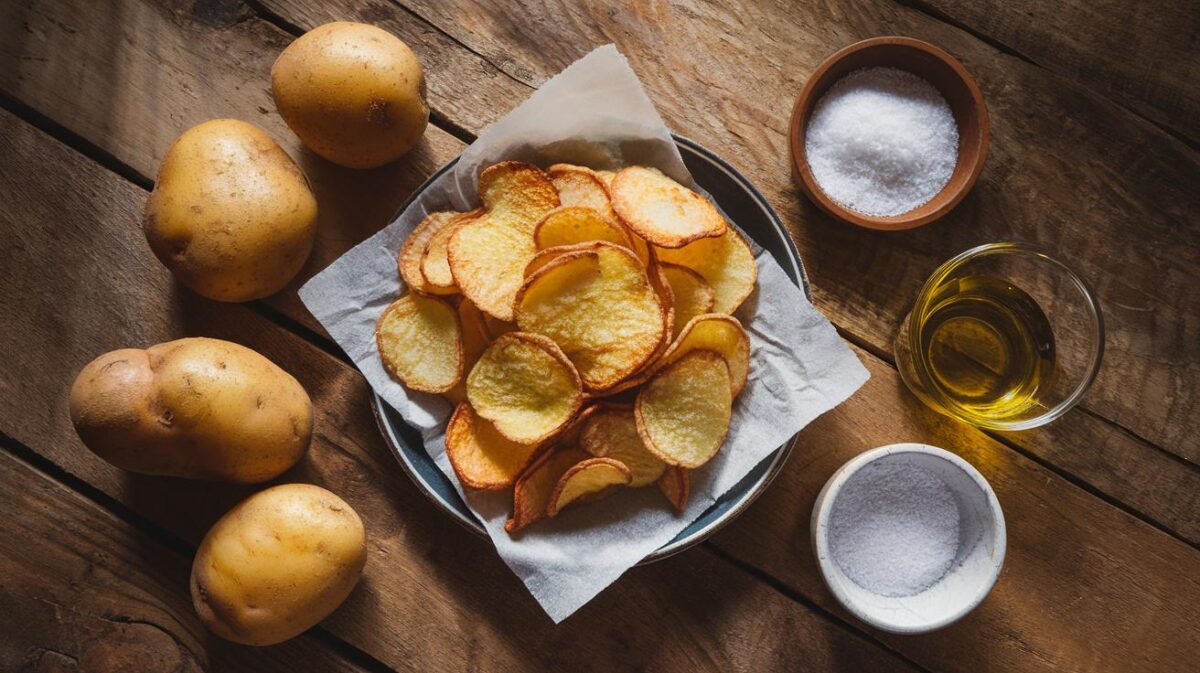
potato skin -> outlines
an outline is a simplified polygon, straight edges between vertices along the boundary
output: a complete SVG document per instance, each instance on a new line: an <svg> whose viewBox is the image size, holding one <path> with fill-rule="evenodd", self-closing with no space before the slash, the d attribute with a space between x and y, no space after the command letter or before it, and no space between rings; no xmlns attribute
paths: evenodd
<svg viewBox="0 0 1200 673"><path fill-rule="evenodd" d="M332 162L350 168L372 168L391 162L409 151L423 135L429 116L423 70L417 57L406 44L390 33L370 25L348 22L334 22L317 27L294 41L279 56L272 68L272 92L279 114L308 148Z"/></svg>
<svg viewBox="0 0 1200 673"><path fill-rule="evenodd" d="M144 214L144 231L152 251L179 281L201 295L218 301L239 302L268 296L284 288L303 266L312 249L317 219L317 202L302 171L268 134L250 123L225 118L206 122L185 131L171 146L164 157Z"/></svg>
<svg viewBox="0 0 1200 673"><path fill-rule="evenodd" d="M191 576L191 593L195 608L205 626L222 638L249 645L270 645L295 637L326 617L343 602L358 582L366 559L365 534L359 515L337 495L317 486L306 484L284 484L254 494L225 514L207 533L194 559Z"/></svg>
<svg viewBox="0 0 1200 673"><path fill-rule="evenodd" d="M122 469L149 474L250 483L265 481L285 472L303 456L311 440L313 424L312 405L307 393L297 380L257 352L234 343L210 338L186 338L141 349L121 349L101 355L83 368L71 388L69 405L72 422L83 443L100 457Z"/></svg>

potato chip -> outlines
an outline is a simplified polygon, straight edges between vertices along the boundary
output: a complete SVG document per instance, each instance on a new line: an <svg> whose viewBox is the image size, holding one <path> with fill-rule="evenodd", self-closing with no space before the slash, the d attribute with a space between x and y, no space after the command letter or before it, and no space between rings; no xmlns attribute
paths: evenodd
<svg viewBox="0 0 1200 673"><path fill-rule="evenodd" d="M660 490L673 507L677 514L682 514L686 507L690 490L690 479L689 472L685 468L674 466L668 466L657 481Z"/></svg>
<svg viewBox="0 0 1200 673"><path fill-rule="evenodd" d="M589 207L575 206L566 206L551 212L538 223L534 233L534 241L538 250L599 240L606 241L632 249L629 236L624 228L616 221L605 217L598 211Z"/></svg>
<svg viewBox="0 0 1200 673"><path fill-rule="evenodd" d="M607 188L611 191L612 182L616 175L616 172L609 170L596 171L596 174Z"/></svg>
<svg viewBox="0 0 1200 673"><path fill-rule="evenodd" d="M590 168L568 164L556 164L548 167L547 172L558 193L563 206L580 206L596 210L607 219L615 221L615 217L612 213L608 190L601 178Z"/></svg>
<svg viewBox="0 0 1200 673"><path fill-rule="evenodd" d="M612 386L639 369L658 347L665 330L663 307L645 272L636 258L628 249L605 242L592 242L590 248L560 255L529 277L517 295L515 320L522 331L541 334L552 339L572 361L588 390L599 391Z"/></svg>
<svg viewBox="0 0 1200 673"><path fill-rule="evenodd" d="M660 263L659 267L671 290L674 301L674 325L672 339L678 336L684 326L694 317L711 312L714 303L715 293L702 276L688 268L674 264Z"/></svg>
<svg viewBox="0 0 1200 673"><path fill-rule="evenodd" d="M678 249L655 249L659 261L687 267L700 274L713 289L715 294L712 312L731 314L753 293L757 278L756 262L748 244L736 228L729 226L722 237L701 239Z"/></svg>
<svg viewBox="0 0 1200 673"><path fill-rule="evenodd" d="M467 378L467 399L478 415L491 421L502 435L513 441L528 444L546 439L565 426L579 409L582 402L582 391L580 378L573 365L554 342L542 335L513 332L497 338L484 352Z"/></svg>
<svg viewBox="0 0 1200 673"><path fill-rule="evenodd" d="M749 369L750 343L749 335L735 317L723 314L705 314L694 318L685 325L680 334L656 365L656 369L663 369L692 351L701 350L716 352L724 358L729 369L733 396L739 394L746 384Z"/></svg>
<svg viewBox="0 0 1200 673"><path fill-rule="evenodd" d="M540 445L516 443L501 435L492 423L478 416L469 404L464 402L458 405L448 424L445 436L446 454L457 477L464 487L485 490L498 490L511 485L534 457Z"/></svg>
<svg viewBox="0 0 1200 673"><path fill-rule="evenodd" d="M477 219L482 213L482 209L459 214L431 237L426 245L421 262L421 272L426 282L436 294L458 293L458 289L450 270L448 259L448 247L451 236L461 227Z"/></svg>
<svg viewBox="0 0 1200 673"><path fill-rule="evenodd" d="M463 375L463 347L461 329L455 309L441 299L414 294L407 294L394 302L384 310L376 324L376 343L384 366L391 376L414 390L442 394L454 387Z"/></svg>
<svg viewBox="0 0 1200 673"><path fill-rule="evenodd" d="M532 238L535 226L547 213L559 206L558 193L546 174L534 166L517 162L502 162L484 170L479 179L479 195L486 212L476 220L458 229L450 239L448 257L453 279L460 289L480 310L501 320L511 320L513 316L513 300L522 283L524 268L537 252Z"/></svg>
<svg viewBox="0 0 1200 673"><path fill-rule="evenodd" d="M453 294L457 292L456 288L441 290L432 286L426 281L421 268L425 250L430 239L457 219L462 213L447 211L430 213L410 233L404 242L397 258L398 269L402 280L412 291L428 294Z"/></svg>
<svg viewBox="0 0 1200 673"><path fill-rule="evenodd" d="M613 458L627 466L633 475L629 487L641 487L656 482L663 473L666 466L659 458L647 450L638 432L631 405L611 405L598 408L585 422L579 435L579 446L592 456Z"/></svg>
<svg viewBox="0 0 1200 673"><path fill-rule="evenodd" d="M457 310L462 333L464 360L464 371L469 372L492 339L487 330L484 316L469 299L463 298L460 303Z"/></svg>
<svg viewBox="0 0 1200 673"><path fill-rule="evenodd" d="M613 208L623 221L638 235L657 246L669 248L678 248L698 239L721 236L726 231L726 222L711 202L668 177L655 168L632 166L618 172L612 183L611 191Z"/></svg>
<svg viewBox="0 0 1200 673"><path fill-rule="evenodd" d="M729 370L724 358L713 351L697 350L688 353L655 375L638 393L635 404L635 417L639 433L647 449L668 464L694 469L704 464L714 456L724 442L731 421L732 398Z"/></svg>
<svg viewBox="0 0 1200 673"><path fill-rule="evenodd" d="M589 458L588 454L577 448L570 447L544 453L516 480L513 495L514 504L512 516L505 522L505 529L511 536L533 523L546 517L547 505L562 475L573 466Z"/></svg>
<svg viewBox="0 0 1200 673"><path fill-rule="evenodd" d="M548 516L553 517L568 505L587 496L599 495L614 486L629 485L632 476L630 469L619 461L609 458L589 458L571 467L562 475L549 499L546 510Z"/></svg>
<svg viewBox="0 0 1200 673"><path fill-rule="evenodd" d="M517 327L514 322L500 320L485 313L483 313L484 321L489 340L493 340L504 334L517 331Z"/></svg>

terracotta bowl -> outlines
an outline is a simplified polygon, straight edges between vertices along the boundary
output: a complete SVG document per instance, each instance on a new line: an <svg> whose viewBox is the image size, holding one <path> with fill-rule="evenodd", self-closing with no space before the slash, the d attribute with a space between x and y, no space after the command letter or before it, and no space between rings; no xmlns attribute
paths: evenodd
<svg viewBox="0 0 1200 673"><path fill-rule="evenodd" d="M837 52L824 61L810 77L797 99L791 120L789 139L795 181L811 200L824 211L838 219L867 228L879 230L904 230L924 225L944 215L957 205L974 184L982 169L987 153L989 138L988 114L980 91L975 81L959 61L943 50L926 42L906 37L889 36L869 39L851 45ZM896 216L869 216L840 206L821 190L811 173L805 153L805 139L808 120L815 105L834 83L853 71L870 67L890 67L911 72L936 87L951 107L958 127L959 141L958 161L949 182L933 199L918 208Z"/></svg>

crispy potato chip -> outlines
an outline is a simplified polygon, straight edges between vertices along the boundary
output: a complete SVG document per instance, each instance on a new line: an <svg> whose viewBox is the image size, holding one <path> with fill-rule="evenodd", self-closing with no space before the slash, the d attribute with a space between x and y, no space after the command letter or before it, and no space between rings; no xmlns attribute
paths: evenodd
<svg viewBox="0 0 1200 673"><path fill-rule="evenodd" d="M541 445L537 444L522 444L511 441L498 432L493 424L477 415L468 402L458 404L449 422L445 435L446 453L457 477L464 487L485 490L498 490L511 485L532 460Z"/></svg>
<svg viewBox="0 0 1200 673"><path fill-rule="evenodd" d="M658 480L659 489L671 504L677 514L682 514L686 507L690 490L690 479L689 472L685 468L674 466L668 466Z"/></svg>
<svg viewBox="0 0 1200 673"><path fill-rule="evenodd" d="M647 450L638 432L631 405L611 405L598 408L585 422L579 436L579 446L593 456L616 459L628 467L633 475L629 487L641 487L656 482L663 473L666 466L659 458Z"/></svg>
<svg viewBox="0 0 1200 673"><path fill-rule="evenodd" d="M590 404L579 411L566 427L561 430L553 439L556 444L567 446L574 446L578 444L580 434L587 421L591 416L605 408L608 405L596 404Z"/></svg>
<svg viewBox="0 0 1200 673"><path fill-rule="evenodd" d="M463 347L461 329L455 309L441 299L414 294L407 294L394 302L382 313L376 324L376 343L383 363L390 375L414 390L435 393L446 393L461 380L463 369Z"/></svg>
<svg viewBox="0 0 1200 673"><path fill-rule="evenodd" d="M462 332L464 359L464 371L469 372L492 339L488 333L484 316L469 299L463 298L459 304L457 311Z"/></svg>
<svg viewBox="0 0 1200 673"><path fill-rule="evenodd" d="M605 217L598 211L589 207L575 206L566 206L551 212L538 223L534 233L534 241L538 250L599 240L606 241L632 249L630 240L626 230L616 221Z"/></svg>
<svg viewBox="0 0 1200 673"><path fill-rule="evenodd" d="M608 190L601 178L590 168L568 164L555 164L546 169L558 193L562 206L580 206L596 210L605 218L616 220L612 213Z"/></svg>
<svg viewBox="0 0 1200 673"><path fill-rule="evenodd" d="M514 501L513 514L505 523L505 529L511 536L533 523L546 517L547 506L557 484L564 473L573 466L589 458L588 454L577 448L570 447L544 453L519 477L515 483L513 497Z"/></svg>
<svg viewBox="0 0 1200 673"><path fill-rule="evenodd" d="M571 467L562 475L549 499L546 511L548 516L553 517L569 504L587 496L601 493L613 486L628 485L632 477L629 467L618 461L610 458L589 458Z"/></svg>
<svg viewBox="0 0 1200 673"><path fill-rule="evenodd" d="M458 289L441 290L430 285L425 278L422 271L422 262L429 240L457 219L462 213L448 211L430 213L410 233L401 247L397 260L399 273L404 283L413 291L428 294L454 294Z"/></svg>
<svg viewBox="0 0 1200 673"><path fill-rule="evenodd" d="M457 293L458 289L454 282L448 262L448 249L450 238L459 228L477 219L482 213L482 209L459 214L431 237L426 245L421 262L421 274L434 293L442 294Z"/></svg>
<svg viewBox="0 0 1200 673"><path fill-rule="evenodd" d="M724 235L718 238L707 238L696 241L680 249L655 249L659 261L687 267L700 274L713 289L715 294L712 312L731 314L753 293L757 278L756 262L748 244L736 228L729 226Z"/></svg>
<svg viewBox="0 0 1200 673"><path fill-rule="evenodd" d="M484 170L479 179L479 195L486 211L476 220L459 228L450 238L448 256L453 279L461 290L480 310L501 320L511 320L513 315L513 300L522 283L524 268L536 252L533 237L534 226L549 212L559 206L558 193L546 174L534 166L517 162L502 162Z"/></svg>
<svg viewBox="0 0 1200 673"><path fill-rule="evenodd" d="M513 441L528 444L546 439L565 426L579 409L582 402L582 389L579 375L570 361L553 341L543 336L515 331L497 338L484 352L467 378L467 399L478 415L491 421L502 435Z"/></svg>
<svg viewBox="0 0 1200 673"><path fill-rule="evenodd" d="M616 175L616 172L609 170L596 171L596 174L608 189L611 191L612 182Z"/></svg>
<svg viewBox="0 0 1200 673"><path fill-rule="evenodd" d="M721 236L726 231L726 222L711 202L668 177L655 168L632 166L619 171L613 180L611 190L613 208L623 221L638 235L657 246L669 248L678 248L698 239Z"/></svg>
<svg viewBox="0 0 1200 673"><path fill-rule="evenodd" d="M516 297L516 321L522 331L541 334L552 339L572 361L589 390L600 391L612 386L639 369L658 347L665 330L664 309L642 266L628 249L605 242L591 242L590 248L560 255L529 277Z"/></svg>
<svg viewBox="0 0 1200 673"><path fill-rule="evenodd" d="M748 377L750 350L750 337L736 317L723 314L705 314L694 318L685 325L678 337L656 365L656 370L667 367L692 351L705 350L717 353L725 359L729 370L733 396L739 394L744 387Z"/></svg>
<svg viewBox="0 0 1200 673"><path fill-rule="evenodd" d="M674 301L674 325L672 339L678 336L684 326L694 317L711 312L714 303L715 293L702 276L690 269L674 264L660 263L659 267L671 290Z"/></svg>
<svg viewBox="0 0 1200 673"><path fill-rule="evenodd" d="M517 327L514 322L500 320L484 313L484 323L490 340L493 340L504 334L517 331Z"/></svg>
<svg viewBox="0 0 1200 673"><path fill-rule="evenodd" d="M631 248L637 256L644 266L649 266L651 258L651 246L641 237L627 227L626 230L631 244Z"/></svg>
<svg viewBox="0 0 1200 673"><path fill-rule="evenodd" d="M694 350L658 372L638 394L635 403L635 416L638 430L647 449L668 464L694 469L704 464L714 456L724 442L731 419L732 397L729 370L723 357L711 351Z"/></svg>

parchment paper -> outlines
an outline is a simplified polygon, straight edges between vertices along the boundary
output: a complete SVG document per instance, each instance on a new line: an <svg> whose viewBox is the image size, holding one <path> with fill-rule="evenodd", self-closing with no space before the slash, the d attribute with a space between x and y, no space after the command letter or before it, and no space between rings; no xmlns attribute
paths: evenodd
<svg viewBox="0 0 1200 673"><path fill-rule="evenodd" d="M684 514L676 517L655 487L623 490L597 504L569 509L554 519L536 523L514 539L502 527L512 507L511 492L463 492L446 457L442 433L452 407L440 397L406 390L386 373L377 352L373 326L385 307L403 292L394 258L407 234L428 212L450 209L465 211L477 206L476 181L481 170L500 160L516 159L544 166L562 161L604 169L633 164L652 165L686 185L696 188L663 122L622 55L611 44L595 50L546 83L526 101L490 127L465 151L456 165L433 182L394 222L338 259L299 290L304 303L360 369L371 386L423 435L425 448L485 526L501 558L514 571L555 623L563 620L650 553L672 539L765 458L816 417L842 402L868 379L868 372L768 253L755 246L760 288L737 313L751 335L752 350L749 383L736 401L728 440L715 459L692 473L690 501Z"/></svg>

